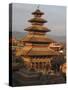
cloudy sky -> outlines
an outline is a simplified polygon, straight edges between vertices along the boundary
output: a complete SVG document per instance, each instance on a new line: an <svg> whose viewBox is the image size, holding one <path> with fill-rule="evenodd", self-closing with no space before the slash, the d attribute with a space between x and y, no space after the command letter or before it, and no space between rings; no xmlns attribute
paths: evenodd
<svg viewBox="0 0 68 90"><path fill-rule="evenodd" d="M47 20L49 22L45 23L45 27L46 26L52 31L48 33L50 35L65 36L66 32L66 7L62 6L54 6L50 5L52 6L48 5L40 5L39 9L46 14L42 16L44 17L43 18ZM13 18L12 22L13 20L12 25L12 29L13 31L24 32L24 30L25 28L30 26L30 23L27 21L33 17L31 14L32 12L36 10L38 5L34 4L19 4L21 3L17 4L19 3L14 3L13 6L13 10L12 8L13 12L12 18L13 16L12 20Z"/></svg>

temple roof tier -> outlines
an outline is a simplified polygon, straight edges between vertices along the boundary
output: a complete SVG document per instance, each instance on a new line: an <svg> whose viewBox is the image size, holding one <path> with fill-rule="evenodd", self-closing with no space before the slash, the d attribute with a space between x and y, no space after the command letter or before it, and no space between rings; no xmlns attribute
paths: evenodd
<svg viewBox="0 0 68 90"><path fill-rule="evenodd" d="M44 18L40 18L34 17L36 18L33 18L27 21L31 22L35 22L42 23L46 23L48 21L43 19Z"/></svg>
<svg viewBox="0 0 68 90"><path fill-rule="evenodd" d="M46 27L38 25L35 25L31 26L23 30L30 31L34 31L45 32L49 32L50 30Z"/></svg>
<svg viewBox="0 0 68 90"><path fill-rule="evenodd" d="M38 15L43 15L45 13L41 12L38 8L36 11L32 13L33 15L37 14Z"/></svg>
<svg viewBox="0 0 68 90"><path fill-rule="evenodd" d="M22 51L22 55L35 56L45 56L48 55L46 56L50 55L48 56L52 55L50 56L55 55L59 55L59 53L58 52L53 50L49 48L41 47L43 48L37 47L32 47L26 54L27 49L26 51L25 49L23 53ZM24 46L24 48L25 48L25 47Z"/></svg>
<svg viewBox="0 0 68 90"><path fill-rule="evenodd" d="M45 37L39 37L41 36L37 37L33 36L31 37L27 37L27 36L21 40L24 42L28 42L33 43L51 43L55 42L55 41L51 39L44 36Z"/></svg>

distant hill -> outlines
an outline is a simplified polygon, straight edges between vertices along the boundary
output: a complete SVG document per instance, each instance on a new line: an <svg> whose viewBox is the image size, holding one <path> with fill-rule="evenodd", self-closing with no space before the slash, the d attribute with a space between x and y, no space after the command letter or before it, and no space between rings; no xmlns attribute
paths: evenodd
<svg viewBox="0 0 68 90"><path fill-rule="evenodd" d="M14 32L16 31L12 32L12 36L15 37L17 38L15 39L20 39L28 33L26 32Z"/></svg>
<svg viewBox="0 0 68 90"><path fill-rule="evenodd" d="M54 40L58 42L65 43L66 43L66 37L64 36L60 36L52 35L48 35L48 37L53 39ZM12 31L12 36L15 37L17 38L15 39L20 39L28 33L26 32L18 32L14 31L13 33Z"/></svg>
<svg viewBox="0 0 68 90"><path fill-rule="evenodd" d="M49 37L58 42L65 43L66 43L66 37L64 36L58 36L52 35L54 36L50 35L49 36Z"/></svg>

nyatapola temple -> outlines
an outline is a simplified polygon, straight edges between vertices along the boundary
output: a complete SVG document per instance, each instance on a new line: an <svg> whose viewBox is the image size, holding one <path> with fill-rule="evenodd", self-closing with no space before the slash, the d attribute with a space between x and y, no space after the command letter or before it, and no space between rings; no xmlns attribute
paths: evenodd
<svg viewBox="0 0 68 90"><path fill-rule="evenodd" d="M38 72L46 73L50 72L51 66L51 61L53 57L59 55L59 52L58 52L53 49L52 49L49 47L51 43L54 43L55 41L49 38L48 38L46 33L51 31L49 30L51 29L48 29L45 25L44 27L44 23L47 23L47 20L46 20L41 17L45 14L38 9L34 12L32 12L32 16L33 14L34 16L32 19L28 20L31 24L32 25L28 27L23 30L28 31L28 33L22 40L24 43L24 47L23 47L21 55L23 56L25 66L26 66L28 70L34 70Z"/></svg>

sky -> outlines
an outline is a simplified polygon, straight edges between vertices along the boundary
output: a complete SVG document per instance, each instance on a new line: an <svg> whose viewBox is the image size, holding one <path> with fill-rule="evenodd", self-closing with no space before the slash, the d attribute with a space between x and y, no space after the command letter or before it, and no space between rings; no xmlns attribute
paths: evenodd
<svg viewBox="0 0 68 90"><path fill-rule="evenodd" d="M66 34L66 7L65 6L61 6L47 5L39 5L39 9L43 12L44 12L44 15L42 17L48 21L48 22L43 25L49 28L47 29L49 29L52 31L47 33L50 35L63 36L67 35ZM12 30L15 31L22 32L26 32L23 30L31 25L32 24L27 21L33 17L33 15L31 13L35 11L37 9L38 5L36 4L27 4L17 3L13 3L12 12Z"/></svg>

